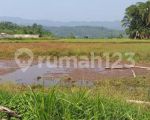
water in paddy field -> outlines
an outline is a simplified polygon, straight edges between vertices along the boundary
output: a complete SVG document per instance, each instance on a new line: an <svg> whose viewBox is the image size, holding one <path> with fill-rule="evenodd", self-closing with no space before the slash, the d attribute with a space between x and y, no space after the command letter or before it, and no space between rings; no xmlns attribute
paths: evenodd
<svg viewBox="0 0 150 120"><path fill-rule="evenodd" d="M39 65L34 64L31 66L30 66L28 70L24 72L20 69L18 67L15 63L14 61L0 61L0 83L10 82L13 83L27 85L40 85L48 87L55 86L74 86L89 87L93 87L95 82L96 83L98 80L102 80L112 78L116 79L117 78L132 77L133 79L133 74L130 69L110 69L110 70L103 68L105 67L99 68L88 68L84 69L76 68L69 67L71 68L56 68L56 65L52 64L47 65L46 63L43 63L41 67L37 66ZM134 69L136 75L140 75L149 74L149 71L142 69Z"/></svg>
<svg viewBox="0 0 150 120"><path fill-rule="evenodd" d="M8 63L3 62L0 62L0 68L7 68L10 67L6 64Z"/></svg>
<svg viewBox="0 0 150 120"><path fill-rule="evenodd" d="M4 63L0 63L0 68L2 68L6 66Z"/></svg>
<svg viewBox="0 0 150 120"><path fill-rule="evenodd" d="M43 63L41 68L37 65L30 66L28 70L24 72L20 69L16 69L15 71L8 73L5 74L0 76L0 82L3 83L8 82L20 84L30 85L34 84L35 85L54 86L58 85L69 86L73 85L80 86L89 87L94 86L94 83L91 81L86 80L82 79L80 80L74 81L70 79L69 80L69 75L72 71L74 69L70 68L57 68L53 65L49 65L48 68L46 63ZM5 68L9 67L8 64L6 64L2 62L0 62L0 68Z"/></svg>

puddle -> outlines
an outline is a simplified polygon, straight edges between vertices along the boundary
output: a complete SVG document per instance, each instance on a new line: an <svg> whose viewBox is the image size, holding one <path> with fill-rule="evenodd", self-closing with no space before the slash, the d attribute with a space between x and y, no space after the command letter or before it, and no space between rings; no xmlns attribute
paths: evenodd
<svg viewBox="0 0 150 120"><path fill-rule="evenodd" d="M0 68L2 68L6 67L6 64L5 64L1 62L0 63Z"/></svg>
<svg viewBox="0 0 150 120"><path fill-rule="evenodd" d="M48 68L46 63L43 63L42 67L40 69L38 65L34 65L29 68L26 72L24 72L19 69L16 70L16 71L3 75L0 76L0 81L1 83L10 82L19 84L30 85L34 84L34 85L51 86L61 85L62 86L70 86L74 85L79 86L85 86L89 87L95 85L91 82L79 80L74 83L68 82L63 81L62 78L65 76L69 76L69 75L73 70L74 69L62 68L56 68L55 66L51 65L48 66ZM0 66L4 68L9 66L6 65L8 64L1 63L0 62Z"/></svg>
<svg viewBox="0 0 150 120"><path fill-rule="evenodd" d="M18 68L18 67L14 61L10 60L5 60L7 61L0 60L0 69L4 69L8 68L6 69L13 68Z"/></svg>
<svg viewBox="0 0 150 120"><path fill-rule="evenodd" d="M36 81L38 76L41 76L49 72L51 72L52 66L51 67L51 68L46 66L46 64L42 64L44 65L40 68L39 69L38 65L31 66L26 72L23 72L23 71L19 69L14 72L6 74L6 75L1 76L1 82L4 81L9 81L11 82L16 81L18 83L22 83L27 84L34 83ZM53 69L54 70L52 71L57 73L58 72L57 69ZM61 72L60 69L59 72ZM65 72L63 71L62 71L63 73Z"/></svg>
<svg viewBox="0 0 150 120"><path fill-rule="evenodd" d="M0 76L0 83L10 82L20 84L29 85L33 85L52 86L57 86L55 85L64 86L73 86L90 87L94 86L94 83L98 80L102 80L108 78L130 77L133 77L132 71L127 69L123 70L117 70L119 69L113 70L106 70L103 68L86 68L82 69L66 68L55 68L57 67L53 64L49 64L47 68L47 63L43 63L41 68L39 68L39 66L35 64L34 64L25 72L21 71L20 69L16 69L9 72L6 71L6 73ZM10 71L10 68L14 68L17 67L15 63L16 62L8 61L0 61L0 73L6 70ZM136 74L145 74L147 71L137 69L135 70Z"/></svg>

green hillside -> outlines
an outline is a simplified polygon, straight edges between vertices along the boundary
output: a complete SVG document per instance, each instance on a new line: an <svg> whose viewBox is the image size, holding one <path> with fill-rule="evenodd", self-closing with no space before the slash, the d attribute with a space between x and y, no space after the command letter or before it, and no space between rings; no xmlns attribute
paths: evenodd
<svg viewBox="0 0 150 120"><path fill-rule="evenodd" d="M98 27L82 26L78 26L74 27L45 27L45 29L51 32L57 36L62 37L69 37L73 38L71 37L82 38L112 38L121 37L125 36L125 35L124 31L114 30L109 29L102 27Z"/></svg>

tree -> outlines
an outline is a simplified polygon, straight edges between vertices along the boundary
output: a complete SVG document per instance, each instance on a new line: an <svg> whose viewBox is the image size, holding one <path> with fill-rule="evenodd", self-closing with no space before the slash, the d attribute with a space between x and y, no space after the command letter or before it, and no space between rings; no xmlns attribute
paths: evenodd
<svg viewBox="0 0 150 120"><path fill-rule="evenodd" d="M15 34L37 34L41 36L42 38L42 36L46 37L48 36L52 36L52 33L48 32L48 31L42 28L44 27L35 23L31 26L28 26L18 25L14 23L10 22L0 22L0 33Z"/></svg>
<svg viewBox="0 0 150 120"><path fill-rule="evenodd" d="M143 3L145 2L138 2L137 4L129 6L126 10L125 15L122 21L123 26L126 27L126 33L129 34L130 39L131 38L133 38L138 39L136 38L143 39L149 39L150 37L150 1L146 1L148 2Z"/></svg>

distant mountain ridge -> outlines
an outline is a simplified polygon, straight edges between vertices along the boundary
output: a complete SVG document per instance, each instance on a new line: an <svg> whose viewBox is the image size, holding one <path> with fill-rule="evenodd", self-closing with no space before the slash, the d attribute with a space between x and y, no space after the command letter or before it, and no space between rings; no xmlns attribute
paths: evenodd
<svg viewBox="0 0 150 120"><path fill-rule="evenodd" d="M113 22L103 21L104 22L97 21L89 22L85 21L77 22L79 21L63 22L56 21L44 20L33 20L25 19L17 17L0 17L0 21L8 21L19 24L26 25L30 25L34 23L40 24L44 26L59 27L65 26L66 27L82 26L98 27L104 27L109 29L122 30L123 30L122 25L121 27L121 22L119 21L111 21Z"/></svg>
<svg viewBox="0 0 150 120"><path fill-rule="evenodd" d="M45 27L45 29L49 31L55 35L59 37L69 37L84 38L112 38L123 37L125 34L125 32L120 30L114 30L102 27L98 27L86 26L75 26L73 27Z"/></svg>

